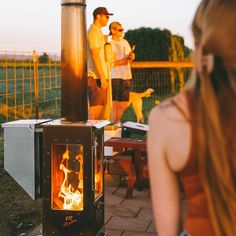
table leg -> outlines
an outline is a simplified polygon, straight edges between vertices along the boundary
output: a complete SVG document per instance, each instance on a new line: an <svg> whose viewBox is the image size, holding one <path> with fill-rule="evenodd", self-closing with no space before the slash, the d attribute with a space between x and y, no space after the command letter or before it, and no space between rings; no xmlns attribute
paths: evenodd
<svg viewBox="0 0 236 236"><path fill-rule="evenodd" d="M136 179L137 189L138 191L142 191L143 189L143 175L142 170L143 166L142 161L142 157L141 150L136 148L134 150L133 148L132 158L130 166L129 174L128 179L128 186L126 196L126 198L132 198L132 195L135 181Z"/></svg>
<svg viewBox="0 0 236 236"><path fill-rule="evenodd" d="M132 198L133 190L136 177L134 164L133 159L133 157L132 157L130 165L130 169L128 175L128 185L127 189L126 196L127 199Z"/></svg>
<svg viewBox="0 0 236 236"><path fill-rule="evenodd" d="M143 189L143 181L142 164L142 157L141 150L136 148L134 150L133 157L133 161L135 168L136 177L137 189L138 191L142 191Z"/></svg>

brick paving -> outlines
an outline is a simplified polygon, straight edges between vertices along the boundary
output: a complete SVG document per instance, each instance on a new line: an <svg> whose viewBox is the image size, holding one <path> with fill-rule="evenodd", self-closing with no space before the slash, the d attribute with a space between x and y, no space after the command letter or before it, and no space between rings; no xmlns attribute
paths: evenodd
<svg viewBox="0 0 236 236"><path fill-rule="evenodd" d="M134 190L132 199L125 199L126 190L126 186L120 186L116 177L106 176L105 195L105 230L106 236L155 236L158 234L156 232L152 213L149 188L146 188L142 191L138 191ZM28 236L38 236L42 235L42 224L28 234Z"/></svg>

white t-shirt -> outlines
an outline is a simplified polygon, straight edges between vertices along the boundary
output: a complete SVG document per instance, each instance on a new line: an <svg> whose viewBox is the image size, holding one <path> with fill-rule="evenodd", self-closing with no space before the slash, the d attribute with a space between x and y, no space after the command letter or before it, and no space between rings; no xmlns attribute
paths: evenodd
<svg viewBox="0 0 236 236"><path fill-rule="evenodd" d="M88 32L88 55L87 53L88 59L88 76L90 76L96 79L99 78L98 74L92 59L90 49L96 49L94 48L100 49L99 54L100 59L105 77L108 78L108 74L107 65L105 60L104 49L105 41L104 36L100 28L93 24L92 24L89 29Z"/></svg>
<svg viewBox="0 0 236 236"><path fill-rule="evenodd" d="M110 44L111 43L113 51L115 54L115 56L116 60L120 60L123 59L129 55L131 51L131 48L127 40L123 39L118 40L120 41L115 40L111 40ZM132 79L131 69L130 68L130 64L126 64L128 65L116 66L111 69L111 78L114 79L123 79L125 80Z"/></svg>

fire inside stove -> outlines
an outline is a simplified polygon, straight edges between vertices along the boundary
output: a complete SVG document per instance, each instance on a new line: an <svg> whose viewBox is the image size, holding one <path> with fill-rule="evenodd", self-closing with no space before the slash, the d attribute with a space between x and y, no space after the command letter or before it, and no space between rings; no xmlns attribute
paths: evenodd
<svg viewBox="0 0 236 236"><path fill-rule="evenodd" d="M68 210L83 211L84 206L83 203L83 145L72 145L68 144L66 145L53 145L53 149L52 168L52 201L51 199L52 206L51 206L53 210Z"/></svg>
<svg viewBox="0 0 236 236"><path fill-rule="evenodd" d="M51 208L54 210L61 210L84 211L84 183L83 166L84 158L83 149L83 145L79 144L68 144L64 145L58 144L54 144L52 151L53 158L52 159L52 176L51 193L52 191ZM99 198L103 192L103 186L102 165L101 160L95 160L95 170L94 181L95 199ZM94 156L97 157L96 152Z"/></svg>

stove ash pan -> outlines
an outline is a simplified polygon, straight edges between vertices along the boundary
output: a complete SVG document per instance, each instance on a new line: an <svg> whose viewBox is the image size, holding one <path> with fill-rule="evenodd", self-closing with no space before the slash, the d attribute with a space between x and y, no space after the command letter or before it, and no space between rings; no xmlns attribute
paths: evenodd
<svg viewBox="0 0 236 236"><path fill-rule="evenodd" d="M106 123L97 121L84 123L84 124L74 122L74 123L59 120L47 123L43 127L44 157L43 155L43 235L48 236L54 235L61 236L72 236L79 235L88 236L103 235L104 219L104 192L103 149L104 131L103 127Z"/></svg>
<svg viewBox="0 0 236 236"><path fill-rule="evenodd" d="M9 122L2 124L4 132L4 168L13 179L24 189L26 193L30 195L32 199L36 199L41 197L41 183L42 161L42 137L43 139L42 130L42 124L51 120L47 119L26 119L24 120L18 120Z"/></svg>

